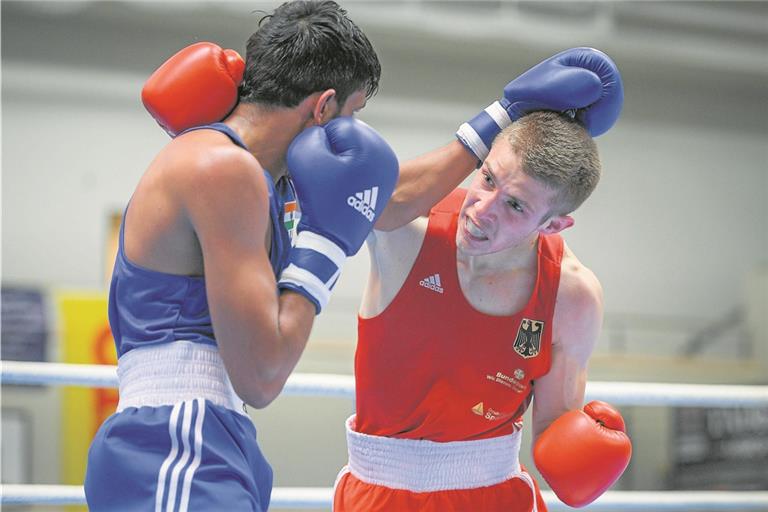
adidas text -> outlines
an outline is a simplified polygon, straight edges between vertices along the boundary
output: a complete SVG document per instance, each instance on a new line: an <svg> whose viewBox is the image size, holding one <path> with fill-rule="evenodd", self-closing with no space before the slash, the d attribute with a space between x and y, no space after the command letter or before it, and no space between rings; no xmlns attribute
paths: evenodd
<svg viewBox="0 0 768 512"><path fill-rule="evenodd" d="M355 209L365 216L368 220L372 222L374 215L374 211L367 205L362 202L362 200L358 199L353 196L348 196L347 204Z"/></svg>
<svg viewBox="0 0 768 512"><path fill-rule="evenodd" d="M359 192L352 196L349 196L347 200L347 204L359 212L369 220L369 222L373 222L377 200L378 191L378 187L373 187L372 189L368 189L362 192Z"/></svg>

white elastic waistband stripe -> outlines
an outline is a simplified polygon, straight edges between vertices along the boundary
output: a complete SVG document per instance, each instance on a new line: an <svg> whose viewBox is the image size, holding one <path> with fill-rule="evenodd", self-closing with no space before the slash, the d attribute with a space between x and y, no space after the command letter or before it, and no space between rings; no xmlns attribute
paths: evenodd
<svg viewBox="0 0 768 512"><path fill-rule="evenodd" d="M354 476L366 483L417 492L430 492L461 489L469 489L494 485L520 475L520 467L518 458L521 440L521 432L505 436L474 441L440 442L382 437L359 433L354 430L354 415L346 423L349 458L349 469Z"/></svg>
<svg viewBox="0 0 768 512"><path fill-rule="evenodd" d="M130 407L173 405L183 401L200 398L243 414L242 402L233 390L217 347L186 341L177 341L172 343L136 348L121 356L118 361L119 399L117 411Z"/></svg>

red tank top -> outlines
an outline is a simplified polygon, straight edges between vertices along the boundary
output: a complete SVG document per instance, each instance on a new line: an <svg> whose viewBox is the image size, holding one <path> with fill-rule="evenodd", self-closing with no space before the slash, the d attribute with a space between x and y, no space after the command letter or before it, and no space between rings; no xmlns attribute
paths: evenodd
<svg viewBox="0 0 768 512"><path fill-rule="evenodd" d="M477 311L466 299L459 285L455 241L458 213L467 191L458 188L431 210L425 239L408 277L391 304L378 316L368 319L359 318L357 351L355 358L357 431L373 435L444 442L488 438L509 434L522 427L521 416L531 401L533 381L550 370L552 321L560 275L563 241L559 235L540 235L538 242L538 273L532 295L523 309L512 316L492 316Z"/></svg>

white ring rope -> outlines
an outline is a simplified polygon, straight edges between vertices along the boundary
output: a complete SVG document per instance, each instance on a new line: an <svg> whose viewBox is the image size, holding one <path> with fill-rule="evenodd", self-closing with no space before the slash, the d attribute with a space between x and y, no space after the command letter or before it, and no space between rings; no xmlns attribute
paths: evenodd
<svg viewBox="0 0 768 512"><path fill-rule="evenodd" d="M724 511L731 510L748 511L768 509L768 491L741 491L737 492L707 491L608 491L589 506L579 509L590 512L618 510L627 511L646 511L651 510L655 512L672 511ZM45 485L0 485L1 503L9 505L37 504L46 505L86 505L83 486ZM270 509L304 509L331 508L332 488L299 487L282 488L273 488ZM560 502L552 491L542 491L542 495L550 512L574 510Z"/></svg>
<svg viewBox="0 0 768 512"><path fill-rule="evenodd" d="M599 399L618 405L712 407L768 407L768 386L748 385L719 385L625 382L587 382L586 400ZM117 387L116 366L98 365L1 361L0 366L0 381L5 385L70 385L90 387ZM283 391L287 395L324 396L354 398L354 377L347 375L321 374L306 374L298 373L290 376Z"/></svg>
<svg viewBox="0 0 768 512"><path fill-rule="evenodd" d="M587 399L602 399L618 405L723 407L759 407L768 405L768 386L674 384L668 383L606 382L589 382L586 391ZM606 493L593 503L582 510L591 511L606 511L619 509L623 511L653 510L658 511L768 510L768 492L681 491L668 492L642 491L613 491ZM118 387L116 366L2 361L0 365L0 381L5 385L72 385L90 387ZM0 504L85 505L83 486L41 485L19 485L9 484L0 486ZM353 376L324 374L295 374L288 378L283 394L354 398L354 380ZM271 509L298 509L331 508L332 488L321 488L294 487L273 489ZM560 502L551 491L541 491L550 511L562 511L573 510Z"/></svg>

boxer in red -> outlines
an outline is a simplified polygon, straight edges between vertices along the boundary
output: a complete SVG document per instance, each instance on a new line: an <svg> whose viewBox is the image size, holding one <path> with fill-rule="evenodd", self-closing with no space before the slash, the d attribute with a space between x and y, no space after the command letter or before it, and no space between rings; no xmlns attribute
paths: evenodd
<svg viewBox="0 0 768 512"><path fill-rule="evenodd" d="M590 355L602 324L603 300L600 282L575 256L558 234L575 223L571 214L592 193L600 178L600 162L593 138L613 125L621 110L622 88L618 71L607 56L592 49L569 50L546 60L507 85L503 97L457 131L459 141L403 165L393 198L367 241L371 259L371 271L360 310L358 345L355 362L357 414L347 421L349 462L336 481L333 511L546 511L538 486L518 461L523 413L533 401L534 463L560 499L571 506L582 506L596 499L619 477L628 464L632 449L619 413L608 404L593 401L581 410ZM468 189L454 189L473 169L479 159L482 163ZM589 105L574 112L562 104ZM537 112L543 106L560 112Z"/></svg>
<svg viewBox="0 0 768 512"><path fill-rule="evenodd" d="M360 311L358 350L356 356L357 414L346 422L350 461L336 481L334 511L546 511L536 483L518 462L523 412L533 402L534 461L558 497L571 506L582 506L596 499L623 473L632 451L620 414L608 404L593 401L582 409L588 360L602 324L602 292L599 282L566 245L558 233L574 225L571 213L592 193L600 177L600 161L593 138L610 129L619 116L623 99L621 79L614 63L600 51L578 47L553 56L506 85L502 97L458 129L457 141L401 165L396 191L367 241L371 256L371 274ZM481 162L469 190L455 189Z"/></svg>
<svg viewBox="0 0 768 512"><path fill-rule="evenodd" d="M583 400L587 362L602 323L602 292L597 278L575 256L558 234L575 222L569 214L589 195L599 180L600 166L596 147L585 129L570 118L554 112L534 112L519 119L499 135L468 189L456 189L423 216L393 230L375 230L367 240L373 264L360 312L358 345L355 362L357 414L347 421L349 463L336 482L334 511L546 511L536 483L518 462L523 413L533 399L535 462L561 500L576 507L597 498L624 470L631 450L619 414L607 404L593 402L583 411L566 412L579 408ZM382 216L380 224L399 223L400 205ZM410 176L404 171L397 191L405 191ZM432 187L451 186L434 175Z"/></svg>

